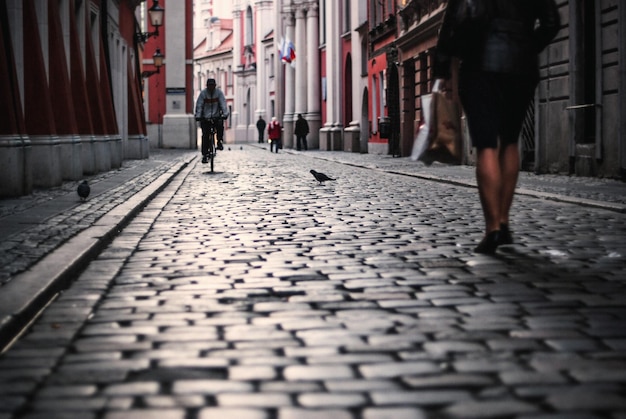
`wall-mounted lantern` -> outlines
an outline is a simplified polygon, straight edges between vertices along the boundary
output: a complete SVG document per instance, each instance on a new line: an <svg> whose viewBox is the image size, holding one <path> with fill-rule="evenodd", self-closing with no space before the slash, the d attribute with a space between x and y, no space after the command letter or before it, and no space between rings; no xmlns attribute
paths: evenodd
<svg viewBox="0 0 626 419"><path fill-rule="evenodd" d="M149 17L151 24L155 29L154 32L140 32L135 34L136 42L139 43L145 43L150 37L159 35L159 27L163 25L165 9L159 5L159 0L153 0L153 4L148 11Z"/></svg>
<svg viewBox="0 0 626 419"><path fill-rule="evenodd" d="M162 53L161 52L160 48L156 48L156 50L154 54L153 55L153 64L155 68L156 66L156 70L147 71L143 71L141 74L142 79L143 78L147 78L155 74L161 73L160 72L160 68L163 66L164 62L164 57Z"/></svg>

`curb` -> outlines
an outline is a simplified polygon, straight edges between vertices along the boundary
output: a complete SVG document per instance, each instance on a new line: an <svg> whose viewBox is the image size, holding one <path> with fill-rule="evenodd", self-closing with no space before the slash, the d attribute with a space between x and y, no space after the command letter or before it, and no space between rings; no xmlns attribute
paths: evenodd
<svg viewBox="0 0 626 419"><path fill-rule="evenodd" d="M158 195L171 181L198 157L190 156L169 169L130 199L105 214L92 225L74 236L48 254L26 271L19 274L9 283L4 286L0 298L0 353L12 343L37 316L56 296L61 291L69 286L78 275L148 203Z"/></svg>

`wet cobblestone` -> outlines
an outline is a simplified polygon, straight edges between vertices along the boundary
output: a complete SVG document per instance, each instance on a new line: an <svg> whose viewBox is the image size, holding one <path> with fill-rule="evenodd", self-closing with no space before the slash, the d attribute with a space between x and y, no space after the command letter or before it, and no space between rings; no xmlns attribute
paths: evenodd
<svg viewBox="0 0 626 419"><path fill-rule="evenodd" d="M255 146L220 154L215 175L196 162L176 177L42 314L25 335L0 357L0 417L187 418L416 418L620 418L626 414L626 351L625 215L619 212L521 195L516 198L512 223L517 244L503 248L494 258L471 253L481 234L480 210L475 189L314 158L313 153L270 153ZM307 172L312 167L339 179L321 187Z"/></svg>

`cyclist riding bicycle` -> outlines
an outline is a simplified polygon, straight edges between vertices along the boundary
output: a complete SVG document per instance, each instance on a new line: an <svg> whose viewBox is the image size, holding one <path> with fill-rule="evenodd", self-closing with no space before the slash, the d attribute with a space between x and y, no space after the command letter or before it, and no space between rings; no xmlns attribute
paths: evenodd
<svg viewBox="0 0 626 419"><path fill-rule="evenodd" d="M224 125L223 120L228 118L229 112L226 104L226 100L223 91L216 87L216 80L212 78L207 79L206 88L202 90L197 100L195 110L195 117L196 121L200 121L202 130L202 143L201 150L203 158L202 163L208 163L209 145L209 131L212 123L214 123L218 141L217 150L223 150Z"/></svg>

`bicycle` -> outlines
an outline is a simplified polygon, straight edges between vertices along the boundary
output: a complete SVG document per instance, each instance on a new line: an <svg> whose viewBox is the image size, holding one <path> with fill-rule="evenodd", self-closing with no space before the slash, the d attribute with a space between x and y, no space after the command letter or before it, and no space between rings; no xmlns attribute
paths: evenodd
<svg viewBox="0 0 626 419"><path fill-rule="evenodd" d="M214 159L216 155L217 151L215 139L217 132L216 125L219 118L202 118L198 120L201 122L203 141L205 141L205 135L207 136L206 140L208 140L208 150L206 155L203 155L203 163L210 163L210 168L211 172L214 172ZM205 129L204 123L207 124Z"/></svg>

